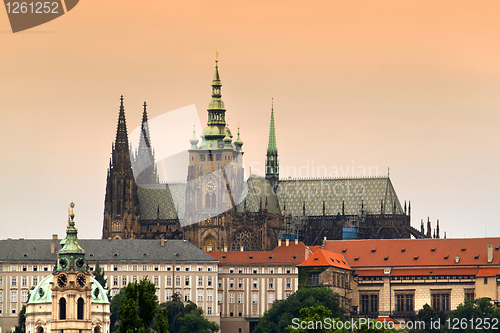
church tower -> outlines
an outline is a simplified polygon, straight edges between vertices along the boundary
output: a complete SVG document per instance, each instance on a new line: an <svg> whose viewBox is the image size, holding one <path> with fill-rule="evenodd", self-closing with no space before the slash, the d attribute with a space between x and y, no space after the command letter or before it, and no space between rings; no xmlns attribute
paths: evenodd
<svg viewBox="0 0 500 333"><path fill-rule="evenodd" d="M188 172L186 190L186 209L185 220L181 223L184 228L184 237L200 248L207 250L221 249L227 241L229 231L224 226L229 222L238 202L240 192L244 184L244 175L242 163L242 143L238 129L238 138L233 143L233 136L226 122L225 115L226 111L221 92L222 85L218 65L218 59L216 59L215 73L212 82L212 97L207 110L208 114L207 126L203 130L200 144L194 133L190 143Z"/></svg>
<svg viewBox="0 0 500 333"><path fill-rule="evenodd" d="M62 248L58 251L58 263L53 274L52 299L52 322L51 331L58 332L62 331L80 333L92 331L91 312L92 285L90 280L91 276L84 258L86 252L80 247L77 236L78 231L75 227L73 210L74 204L71 202L71 209L65 239L61 241Z"/></svg>
<svg viewBox="0 0 500 333"><path fill-rule="evenodd" d="M93 278L85 259L85 250L79 245L73 212L74 204L71 203L69 212L68 225L66 231L66 236L60 243L62 247L57 253L57 259L53 273L45 277L29 293L29 299L26 305L26 332L39 333L108 333L110 324L110 305L106 290Z"/></svg>
<svg viewBox="0 0 500 333"><path fill-rule="evenodd" d="M275 128L274 117L274 109L272 101L271 116L270 125L268 146L267 150L266 167L266 171L265 178L270 181L275 192L277 188L279 181L279 171L278 152L276 142Z"/></svg>
<svg viewBox="0 0 500 333"><path fill-rule="evenodd" d="M103 239L128 238L135 238L134 235L138 232L139 209L137 191L137 187L132 169L124 107L123 96L121 96L118 122L115 142L112 146L112 155L108 169L104 210Z"/></svg>

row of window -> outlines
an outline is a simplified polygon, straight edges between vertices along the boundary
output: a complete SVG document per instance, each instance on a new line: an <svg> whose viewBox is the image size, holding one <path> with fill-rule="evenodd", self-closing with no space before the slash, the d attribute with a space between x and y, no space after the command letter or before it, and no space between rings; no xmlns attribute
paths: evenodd
<svg viewBox="0 0 500 333"><path fill-rule="evenodd" d="M395 295L395 312L415 312L414 293L399 293ZM450 309L450 291L440 291L431 293L431 298L432 308L438 312L448 312ZM360 312L366 314L378 312L379 304L379 294L360 294ZM465 299L473 300L475 296L474 290L465 290Z"/></svg>
<svg viewBox="0 0 500 333"><path fill-rule="evenodd" d="M10 302L13 303L17 303L18 301L18 292L17 290L15 291L10 291ZM24 290L20 292L21 297L21 301L22 303L26 303L28 301L28 297L29 295L27 290ZM0 291L0 304L3 303L3 291Z"/></svg>
<svg viewBox="0 0 500 333"><path fill-rule="evenodd" d="M275 270L276 271L274 267L268 267L267 271L263 268L256 267L252 268L244 269L246 268L239 267L237 270L238 274L245 274L248 270L248 273L257 274L261 273L264 274L275 274ZM291 274L295 272L295 269L292 267L285 267L287 268L283 268L283 272L287 274ZM230 274L234 274L236 271L234 267L231 267L225 272ZM224 273L223 267L219 265L219 273ZM278 270L278 274L280 273ZM224 255L223 258L224 260Z"/></svg>
<svg viewBox="0 0 500 333"><path fill-rule="evenodd" d="M9 267L11 271L49 271L51 270L51 266L49 265L0 265L0 272L4 270L4 266L6 267L5 271L9 271Z"/></svg>
<svg viewBox="0 0 500 333"><path fill-rule="evenodd" d="M28 287L28 283L29 277L22 277L20 280L20 284L17 277L11 277L11 287ZM38 277L32 277L32 281L31 286L36 286L38 283ZM0 277L0 288L4 287L3 286L3 277Z"/></svg>
<svg viewBox="0 0 500 333"><path fill-rule="evenodd" d="M206 161L206 155L204 154L199 154L199 161ZM222 159L222 154L215 154L215 160L217 161L221 161ZM230 155L226 155L225 158L225 160L232 160L233 158L234 157ZM213 156L212 154L208 154L208 159L211 161L213 161ZM194 160L194 157L192 157L192 160Z"/></svg>
<svg viewBox="0 0 500 333"><path fill-rule="evenodd" d="M270 278L269 280L268 278L268 288L270 289L274 289L274 279ZM229 283L229 288L235 288L235 280L230 278ZM253 278L252 284L252 288L256 289L257 287L258 289L258 280L254 279ZM289 289L291 288L291 279L286 279L286 288ZM238 283L238 287L239 289L243 288L243 280L239 278ZM222 288L222 280L219 280L219 288Z"/></svg>
<svg viewBox="0 0 500 333"><path fill-rule="evenodd" d="M113 278L113 287L118 287L120 282L119 277L115 276ZM213 285L213 277L206 277L206 286L209 287ZM121 279L121 286L126 286L128 283L128 277L124 275ZM198 277L197 286L201 287L205 286L204 283L204 277ZM172 286L172 277L168 276L165 279L166 286ZM190 286L191 277L184 277L184 286ZM175 277L175 286L181 286L181 277ZM152 281L155 286L159 286L159 277L155 276ZM137 277L132 277L131 282L133 283L137 282Z"/></svg>
<svg viewBox="0 0 500 333"><path fill-rule="evenodd" d="M118 271L120 267L122 271L128 271L129 269L132 271L158 271L163 270L165 266L161 265L150 265L144 264L140 265L136 264L130 265L121 265L116 264L107 266L105 265L101 266L105 271L109 269L109 270ZM6 272L10 267L10 271L51 271L51 265L11 265L9 266L5 265L0 265L0 272L4 270L4 266L6 267ZM191 265L187 265L183 266L179 265L174 267L176 271L191 271ZM213 271L213 266L197 266L197 271ZM173 270L171 265L166 266L166 267L166 271L171 271ZM95 265L89 265L89 270L93 271Z"/></svg>

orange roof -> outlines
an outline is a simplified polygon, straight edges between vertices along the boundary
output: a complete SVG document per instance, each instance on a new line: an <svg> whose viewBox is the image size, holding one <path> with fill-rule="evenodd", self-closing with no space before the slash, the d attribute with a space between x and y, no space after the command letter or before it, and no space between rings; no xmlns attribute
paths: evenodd
<svg viewBox="0 0 500 333"><path fill-rule="evenodd" d="M478 268L451 267L453 268L417 268L403 269L399 268L393 269L390 274L391 276L428 276L451 275L476 275L478 271ZM384 269L378 269L374 270L370 269L356 269L355 273L359 276L368 276L372 277L379 276L390 275L388 274L384 274Z"/></svg>
<svg viewBox="0 0 500 333"><path fill-rule="evenodd" d="M331 266L338 267L343 269L352 270L344 256L340 253L329 251L324 250L320 249L314 253L306 260L302 263L296 266L301 267L306 267L327 266Z"/></svg>
<svg viewBox="0 0 500 333"><path fill-rule="evenodd" d="M293 263L297 264L301 263L305 260L306 248L303 242L299 242L296 246L292 241L288 247L282 241L282 246L278 246L272 251L231 251L225 252L221 251L211 252L205 252L221 263L232 263L237 264L241 263L250 264L254 263L259 264Z"/></svg>
<svg viewBox="0 0 500 333"><path fill-rule="evenodd" d="M477 277L493 277L499 275L500 275L500 268L480 268L478 272Z"/></svg>
<svg viewBox="0 0 500 333"><path fill-rule="evenodd" d="M335 241L337 240L326 241L325 246L326 250L339 252L344 254L352 268L398 267L437 266L497 266L500 259L500 238L449 239L390 239ZM488 244L493 244L493 263L487 263L488 251ZM455 255L459 256L459 262L455 263Z"/></svg>

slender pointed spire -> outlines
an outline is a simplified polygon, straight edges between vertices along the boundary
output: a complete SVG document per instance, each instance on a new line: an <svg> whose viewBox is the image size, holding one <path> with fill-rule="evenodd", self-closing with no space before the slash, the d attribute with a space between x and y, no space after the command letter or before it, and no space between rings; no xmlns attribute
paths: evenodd
<svg viewBox="0 0 500 333"><path fill-rule="evenodd" d="M146 101L143 105L143 115L141 125L141 132L139 140L139 145L133 162L135 177L136 175L136 181L138 185L149 184L154 184L158 183L158 178L152 146L148 122L147 107Z"/></svg>
<svg viewBox="0 0 500 333"><path fill-rule="evenodd" d="M270 123L268 146L267 152L276 152L277 154L276 136L275 131L274 110L274 103L272 98L271 118Z"/></svg>
<svg viewBox="0 0 500 333"><path fill-rule="evenodd" d="M266 156L267 156L266 163L266 179L270 180L273 186L273 189L276 190L279 182L279 169L278 152L276 142L275 126L274 115L274 102L272 98L271 116L270 125L268 146Z"/></svg>
<svg viewBox="0 0 500 333"><path fill-rule="evenodd" d="M120 100L120 106L118 123L116 136L114 148L120 151L124 150L128 151L129 147L128 146L128 136L126 124L124 104L124 99L123 95L121 95Z"/></svg>

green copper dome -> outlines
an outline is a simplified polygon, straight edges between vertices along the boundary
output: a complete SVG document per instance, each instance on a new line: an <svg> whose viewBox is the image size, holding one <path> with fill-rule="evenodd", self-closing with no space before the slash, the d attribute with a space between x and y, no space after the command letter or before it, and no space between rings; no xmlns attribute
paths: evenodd
<svg viewBox="0 0 500 333"><path fill-rule="evenodd" d="M29 298L28 303L48 303L52 302L52 289L53 275L51 274L43 279L34 289L29 291ZM92 293L91 303L109 303L106 290L102 287L98 281L91 277L90 280L92 284Z"/></svg>

